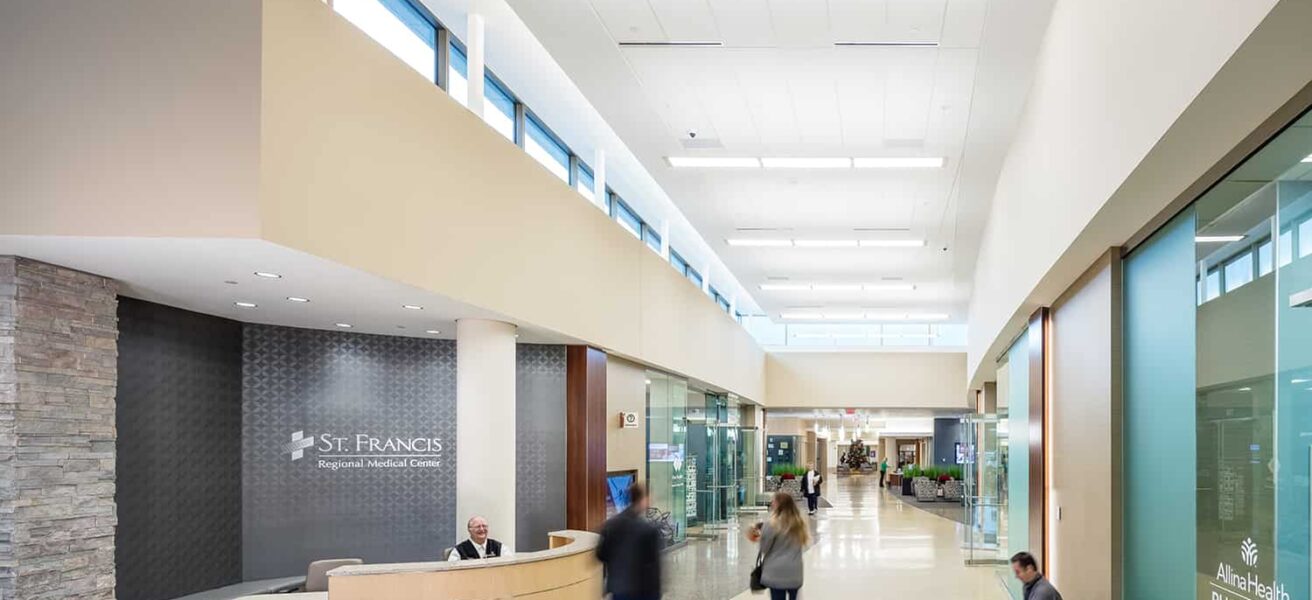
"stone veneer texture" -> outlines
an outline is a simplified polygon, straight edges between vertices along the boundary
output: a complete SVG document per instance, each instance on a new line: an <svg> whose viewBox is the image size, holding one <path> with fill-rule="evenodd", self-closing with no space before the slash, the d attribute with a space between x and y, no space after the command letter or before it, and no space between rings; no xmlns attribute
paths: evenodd
<svg viewBox="0 0 1312 600"><path fill-rule="evenodd" d="M117 363L116 285L112 280L27 259L0 256L0 598L17 600L114 598L115 470L115 395Z"/></svg>

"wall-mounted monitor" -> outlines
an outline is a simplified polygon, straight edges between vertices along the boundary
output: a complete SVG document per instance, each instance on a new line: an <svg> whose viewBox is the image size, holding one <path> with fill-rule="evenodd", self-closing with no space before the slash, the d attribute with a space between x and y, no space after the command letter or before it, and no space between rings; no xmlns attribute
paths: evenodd
<svg viewBox="0 0 1312 600"><path fill-rule="evenodd" d="M629 489L637 480L637 470L624 470L622 471L610 471L607 475L606 509L608 518L626 509L630 505Z"/></svg>

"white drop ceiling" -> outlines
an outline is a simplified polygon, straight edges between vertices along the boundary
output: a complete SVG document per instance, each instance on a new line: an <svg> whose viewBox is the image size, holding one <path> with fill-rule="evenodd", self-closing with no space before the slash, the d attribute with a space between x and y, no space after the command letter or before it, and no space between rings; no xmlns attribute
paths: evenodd
<svg viewBox="0 0 1312 600"><path fill-rule="evenodd" d="M949 322L964 322L978 240L997 175L1019 115L1051 3L1044 0L508 0L514 10L762 308L774 320L790 308L849 314L876 310L950 314ZM946 165L938 169L675 169L668 164L669 156L890 157L945 157ZM740 238L925 239L925 247L844 249L729 247L725 239ZM911 282L917 289L903 292L809 292L760 290L762 282L866 283L890 280ZM653 42L717 42L719 47L634 46ZM881 46L835 46L847 42L889 44Z"/></svg>

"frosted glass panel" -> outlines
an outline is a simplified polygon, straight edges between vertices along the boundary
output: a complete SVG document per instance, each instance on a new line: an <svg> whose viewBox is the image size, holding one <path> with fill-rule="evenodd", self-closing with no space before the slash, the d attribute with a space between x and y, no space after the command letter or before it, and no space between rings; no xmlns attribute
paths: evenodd
<svg viewBox="0 0 1312 600"><path fill-rule="evenodd" d="M1194 217L1192 211L1179 217L1128 257L1124 264L1124 491L1124 598L1195 598L1195 481L1195 318L1190 308L1195 296Z"/></svg>
<svg viewBox="0 0 1312 600"><path fill-rule="evenodd" d="M1003 502L1006 506L1007 516L1006 545L1008 557L1024 550L1039 555L1040 549L1029 547L1029 438L1029 347L1028 333L1021 336L1008 351L1007 368L1007 447L1006 454L1007 484ZM1014 577L1005 577L1014 598L1020 599L1022 590Z"/></svg>

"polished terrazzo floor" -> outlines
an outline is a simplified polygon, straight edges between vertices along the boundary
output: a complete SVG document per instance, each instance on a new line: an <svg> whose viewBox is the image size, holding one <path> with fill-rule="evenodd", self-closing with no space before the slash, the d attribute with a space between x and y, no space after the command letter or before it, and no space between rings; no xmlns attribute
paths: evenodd
<svg viewBox="0 0 1312 600"><path fill-rule="evenodd" d="M818 541L805 553L805 582L800 597L810 599L933 598L957 600L1004 600L1006 596L993 568L965 566L961 546L963 528L960 524L904 504L882 491L874 477L855 476L835 478L827 496L834 507L822 510L814 521ZM741 528L761 517L745 517L713 541L694 541L666 556L666 598L672 600L745 600L769 597L747 593L747 583L757 547L742 536Z"/></svg>

